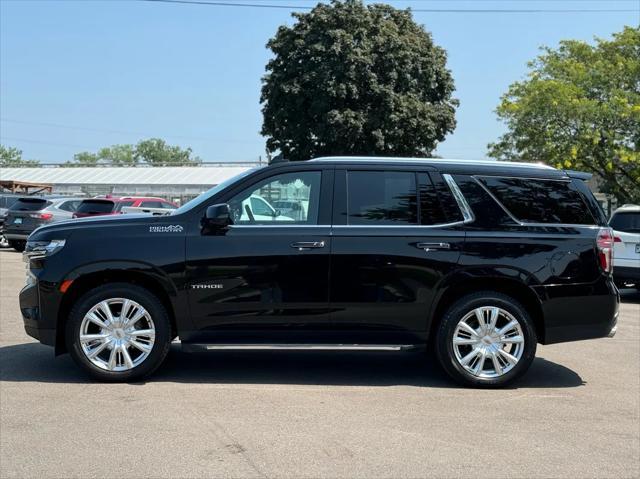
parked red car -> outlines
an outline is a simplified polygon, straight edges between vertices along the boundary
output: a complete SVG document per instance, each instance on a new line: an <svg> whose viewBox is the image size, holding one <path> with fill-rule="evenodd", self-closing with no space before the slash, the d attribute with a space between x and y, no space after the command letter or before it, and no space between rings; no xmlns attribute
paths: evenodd
<svg viewBox="0 0 640 479"><path fill-rule="evenodd" d="M81 202L73 216L75 218L80 218L92 216L122 214L122 207L140 207L153 208L176 209L177 205L161 198L155 197L141 197L127 196L125 197L110 197L86 199Z"/></svg>

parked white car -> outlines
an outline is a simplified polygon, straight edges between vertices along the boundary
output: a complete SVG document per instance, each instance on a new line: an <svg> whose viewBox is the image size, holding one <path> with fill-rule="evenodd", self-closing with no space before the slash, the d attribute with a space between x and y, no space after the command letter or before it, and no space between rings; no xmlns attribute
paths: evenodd
<svg viewBox="0 0 640 479"><path fill-rule="evenodd" d="M280 214L267 200L260 196L256 195L252 195L242 201L242 211L239 219L242 221L258 221L262 222L267 221L279 221L295 221L293 218Z"/></svg>
<svg viewBox="0 0 640 479"><path fill-rule="evenodd" d="M620 286L626 286L635 285L636 289L640 289L640 205L624 205L614 211L610 219L609 224L614 230L614 268L613 273L616 284Z"/></svg>

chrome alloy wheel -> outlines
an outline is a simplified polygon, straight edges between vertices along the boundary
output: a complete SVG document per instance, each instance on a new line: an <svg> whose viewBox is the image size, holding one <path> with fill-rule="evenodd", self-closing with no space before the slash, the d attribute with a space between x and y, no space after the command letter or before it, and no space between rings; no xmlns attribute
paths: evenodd
<svg viewBox="0 0 640 479"><path fill-rule="evenodd" d="M507 373L516 366L522 356L524 349L524 335L521 325L512 314L505 310L494 306L482 306L474 309L468 313L458 322L452 339L455 356L459 364L469 373L480 378L497 378Z"/></svg>
<svg viewBox="0 0 640 479"><path fill-rule="evenodd" d="M118 372L130 370L143 362L151 353L155 339L155 328L152 318L145 308L135 301L124 298L111 298L102 301L91 308L86 314L81 322L79 337L82 350L88 360L97 367L104 370Z"/></svg>

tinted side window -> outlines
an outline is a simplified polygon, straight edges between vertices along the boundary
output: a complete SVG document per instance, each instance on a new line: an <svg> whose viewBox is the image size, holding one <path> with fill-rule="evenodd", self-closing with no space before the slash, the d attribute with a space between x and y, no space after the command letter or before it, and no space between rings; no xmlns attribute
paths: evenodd
<svg viewBox="0 0 640 479"><path fill-rule="evenodd" d="M567 181L520 178L482 177L479 179L517 219L524 222L539 223L595 224L594 220L579 192L573 189L571 183Z"/></svg>
<svg viewBox="0 0 640 479"><path fill-rule="evenodd" d="M458 222L463 220L463 216L459 206L449 186L445 181L441 174L436 172L430 172L429 175L432 181L447 222L448 223Z"/></svg>
<svg viewBox="0 0 640 479"><path fill-rule="evenodd" d="M117 212L121 211L123 207L131 207L134 203L134 201L130 200L126 201L121 201L117 203L116 203L114 211L118 211Z"/></svg>
<svg viewBox="0 0 640 479"><path fill-rule="evenodd" d="M505 225L515 225L516 223L491 197L471 176L465 175L454 175L454 179L468 203L475 216L475 220L472 225L484 227L491 227Z"/></svg>
<svg viewBox="0 0 640 479"><path fill-rule="evenodd" d="M448 222L442 207L435 188L430 179L427 173L418 173L420 205L420 223L423 225L432 225L443 224Z"/></svg>
<svg viewBox="0 0 640 479"><path fill-rule="evenodd" d="M160 201L143 201L141 205L142 207L151 208L162 208L162 202Z"/></svg>
<svg viewBox="0 0 640 479"><path fill-rule="evenodd" d="M407 224L418 224L416 180L415 172L406 172L388 171L384 172L372 171L348 171L347 179L348 224L354 225Z"/></svg>
<svg viewBox="0 0 640 479"><path fill-rule="evenodd" d="M71 212L75 212L77 209L80 203L79 199L74 201L68 201L61 203L58 207L59 209Z"/></svg>

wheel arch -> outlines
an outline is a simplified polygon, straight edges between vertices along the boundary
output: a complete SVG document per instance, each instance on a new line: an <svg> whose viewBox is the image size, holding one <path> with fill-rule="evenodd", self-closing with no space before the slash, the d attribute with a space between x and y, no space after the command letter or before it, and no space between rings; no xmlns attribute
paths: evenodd
<svg viewBox="0 0 640 479"><path fill-rule="evenodd" d="M101 269L97 271L92 271L77 275L63 297L61 302L56 321L56 332L55 355L67 353L65 338L65 324L72 307L79 298L87 292L99 286L110 283L127 283L136 285L146 289L156 296L164 306L170 319L173 337L177 336L177 322L173 298L176 290L167 284L167 279L143 271L132 269Z"/></svg>
<svg viewBox="0 0 640 479"><path fill-rule="evenodd" d="M523 305L533 320L538 342L544 343L545 335L544 314L540 300L532 288L519 279L498 276L492 277L483 276L481 277L467 277L448 282L448 286L443 291L432 308L428 330L428 340L431 344L443 316L450 306L463 296L482 291L492 291L504 294L511 297Z"/></svg>

